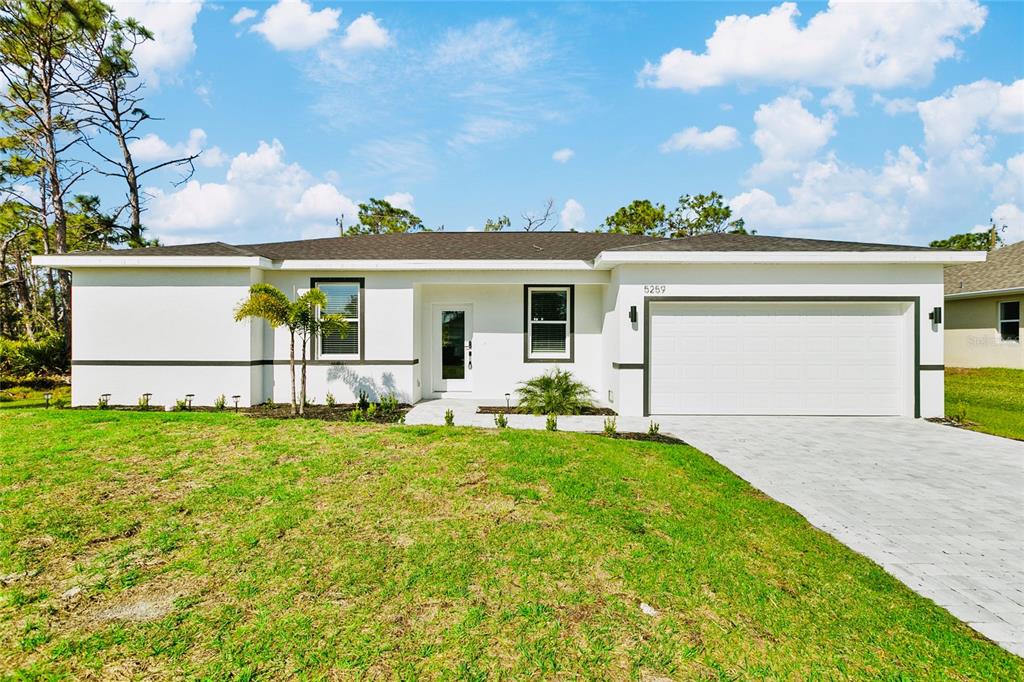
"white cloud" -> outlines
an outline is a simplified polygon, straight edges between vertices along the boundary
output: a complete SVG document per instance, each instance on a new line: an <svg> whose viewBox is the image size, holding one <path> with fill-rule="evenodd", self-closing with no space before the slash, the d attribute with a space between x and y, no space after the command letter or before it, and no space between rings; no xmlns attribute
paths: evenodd
<svg viewBox="0 0 1024 682"><path fill-rule="evenodd" d="M1001 230L1000 234L1004 242L1008 244L1024 241L1024 210L1013 204L1008 203L999 205L993 210L992 217L997 227L1001 228L1005 225L1006 230ZM990 226L985 225L985 230Z"/></svg>
<svg viewBox="0 0 1024 682"><path fill-rule="evenodd" d="M564 204L560 214L560 223L568 230L575 230L581 228L584 224L586 218L586 214L583 205L574 199L570 198Z"/></svg>
<svg viewBox="0 0 1024 682"><path fill-rule="evenodd" d="M386 176L404 184L427 180L436 174L437 168L432 149L424 138L413 137L409 138L383 138L373 139L361 144L352 151L352 155L361 167L363 173L369 176Z"/></svg>
<svg viewBox="0 0 1024 682"><path fill-rule="evenodd" d="M917 110L923 122L926 146L931 153L942 154L949 153L975 140L975 133L983 126L993 131L1007 133L1024 133L1024 78L1006 86L990 80L981 80L970 84L957 86L946 94L917 104Z"/></svg>
<svg viewBox="0 0 1024 682"><path fill-rule="evenodd" d="M151 85L158 86L162 77L176 78L178 72L194 55L196 48L193 33L193 26L202 7L202 1L188 1L168 2L164 0L111 0L109 3L120 18L134 18L154 34L153 39L142 43L136 50L135 59L142 77Z"/></svg>
<svg viewBox="0 0 1024 682"><path fill-rule="evenodd" d="M338 28L340 10L328 8L313 12L310 4L300 0L281 0L267 9L261 21L252 26L252 30L262 34L276 50L302 50L312 47L325 39Z"/></svg>
<svg viewBox="0 0 1024 682"><path fill-rule="evenodd" d="M336 236L338 232L337 219L343 216L346 227L358 221L358 202L344 193L336 183L336 174L328 173L325 179L315 177L297 163L288 163L283 145L277 140L260 142L254 151L240 153L232 159L222 181L205 183L194 180L171 192L151 187L145 188L149 199L145 221L163 241L171 243L217 239L239 243ZM406 191L386 194L385 199L402 208L412 209L414 197Z"/></svg>
<svg viewBox="0 0 1024 682"><path fill-rule="evenodd" d="M640 74L640 83L660 88L677 88L692 92L728 83L797 82L826 87L857 85L885 88L931 81L936 63L956 56L958 40L981 29L988 11L975 0L944 0L940 2L916 3L833 2L826 9L817 13L801 28L796 21L800 13L795 2L784 2L763 15L730 15L718 21L702 55L679 47L661 56L656 64L647 63Z"/></svg>
<svg viewBox="0 0 1024 682"><path fill-rule="evenodd" d="M885 113L891 116L908 113L914 113L917 109L917 102L910 98L897 98L889 99L875 92L872 99L874 104L882 106Z"/></svg>
<svg viewBox="0 0 1024 682"><path fill-rule="evenodd" d="M455 151L463 151L470 147L498 142L520 134L530 129L530 126L520 121L490 116L473 116L464 122L460 129L448 140L449 147Z"/></svg>
<svg viewBox="0 0 1024 682"><path fill-rule="evenodd" d="M384 200L389 202L393 207L410 211L415 211L414 202L414 197L411 193L405 192L397 192L383 196Z"/></svg>
<svg viewBox="0 0 1024 682"><path fill-rule="evenodd" d="M851 116L856 114L856 103L854 93L849 89L845 87L839 87L831 91L821 100L821 104L826 107L830 107L835 109L845 116Z"/></svg>
<svg viewBox="0 0 1024 682"><path fill-rule="evenodd" d="M436 67L445 68L468 67L476 71L489 72L506 75L522 72L549 57L551 52L542 37L522 30L514 19L503 18L494 20L483 20L465 29L449 29L434 51L433 62Z"/></svg>
<svg viewBox="0 0 1024 682"><path fill-rule="evenodd" d="M377 49L388 47L393 41L388 31L384 29L372 14L367 13L361 15L347 26L342 42L343 47L350 50Z"/></svg>
<svg viewBox="0 0 1024 682"><path fill-rule="evenodd" d="M552 159L558 163L565 164L574 157L575 151L570 148L562 148L555 151L552 155Z"/></svg>
<svg viewBox="0 0 1024 682"><path fill-rule="evenodd" d="M783 96L759 107L754 116L756 129L752 139L762 154L762 161L751 169L749 179L753 182L765 181L796 170L819 151L835 133L836 116L831 110L819 118L806 110L798 99L790 96Z"/></svg>
<svg viewBox="0 0 1024 682"><path fill-rule="evenodd" d="M660 145L661 152L666 153L691 149L699 151L712 151L732 149L740 146L738 129L729 126L719 125L708 131L701 131L695 127L690 127L674 134L665 142Z"/></svg>
<svg viewBox="0 0 1024 682"><path fill-rule="evenodd" d="M358 210L357 204L338 190L334 185L326 183L319 183L308 188L303 192L299 200L290 213L293 217L332 221L343 216L346 225L357 222Z"/></svg>
<svg viewBox="0 0 1024 682"><path fill-rule="evenodd" d="M177 158L190 156L201 153L197 163L205 167L213 167L223 165L228 159L219 147L206 147L207 135L203 129L191 129L187 141L171 145L155 134L150 133L137 140L132 141L129 145L133 158L136 162L157 163Z"/></svg>
<svg viewBox="0 0 1024 682"><path fill-rule="evenodd" d="M241 24L251 20L258 16L259 13L255 10L247 7L242 7L234 14L230 20L231 24Z"/></svg>

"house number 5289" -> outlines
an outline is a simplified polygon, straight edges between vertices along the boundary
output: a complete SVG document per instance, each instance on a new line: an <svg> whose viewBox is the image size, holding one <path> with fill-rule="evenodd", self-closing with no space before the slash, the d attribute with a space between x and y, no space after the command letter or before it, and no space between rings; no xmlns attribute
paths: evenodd
<svg viewBox="0 0 1024 682"><path fill-rule="evenodd" d="M666 285L644 285L644 294L661 294L665 293L666 289Z"/></svg>

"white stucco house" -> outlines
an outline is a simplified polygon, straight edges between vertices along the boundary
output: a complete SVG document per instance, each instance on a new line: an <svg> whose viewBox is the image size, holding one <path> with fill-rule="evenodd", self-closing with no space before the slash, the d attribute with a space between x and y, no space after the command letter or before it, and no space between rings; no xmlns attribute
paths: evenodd
<svg viewBox="0 0 1024 682"><path fill-rule="evenodd" d="M319 403L329 390L339 402L352 401L360 389L374 396L392 393L403 401L459 396L502 404L519 383L555 366L570 370L593 388L599 401L624 415L694 414L877 415L934 416L943 414L943 332L943 265L984 260L984 254L913 247L715 233L678 240L596 233L441 233L341 237L239 246L213 243L35 257L34 264L69 270L73 276L72 403L95 404L99 395L109 392L112 404L134 404L142 393L151 393L153 404L169 404L190 393L198 404L211 404L218 395L240 395L242 405L289 400L287 332L259 321L235 322L232 313L255 281L273 284L292 297L313 286L325 290L331 309L349 318L351 333L345 338L320 338L313 349L308 392Z"/></svg>

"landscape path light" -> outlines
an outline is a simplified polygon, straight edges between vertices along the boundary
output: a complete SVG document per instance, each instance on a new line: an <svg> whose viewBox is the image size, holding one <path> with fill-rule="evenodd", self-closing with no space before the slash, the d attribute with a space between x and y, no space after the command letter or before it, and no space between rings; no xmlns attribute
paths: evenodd
<svg viewBox="0 0 1024 682"><path fill-rule="evenodd" d="M191 410L192 406L192 402L194 398L194 394L185 394L186 404L186 409Z"/></svg>
<svg viewBox="0 0 1024 682"><path fill-rule="evenodd" d="M234 409L236 413L237 413L239 405L240 395L233 395L232 398L234 402Z"/></svg>
<svg viewBox="0 0 1024 682"><path fill-rule="evenodd" d="M48 409L50 406L50 402L52 397L52 393L48 392L46 392L43 396L45 400L46 406Z"/></svg>

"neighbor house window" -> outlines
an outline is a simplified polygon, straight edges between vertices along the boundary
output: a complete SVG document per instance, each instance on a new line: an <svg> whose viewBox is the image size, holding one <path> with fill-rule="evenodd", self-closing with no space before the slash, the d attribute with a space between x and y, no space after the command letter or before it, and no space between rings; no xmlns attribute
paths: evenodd
<svg viewBox="0 0 1024 682"><path fill-rule="evenodd" d="M337 314L342 316L348 324L347 333L343 336L337 333L323 334L320 340L320 356L326 358L342 358L357 359L361 357L362 291L363 280L314 280L313 285L323 291L327 299L327 306L321 313Z"/></svg>
<svg viewBox="0 0 1024 682"><path fill-rule="evenodd" d="M999 302L999 330L1002 341L1019 342L1020 338L1020 301Z"/></svg>
<svg viewBox="0 0 1024 682"><path fill-rule="evenodd" d="M526 291L526 360L572 360L573 308L573 286L527 286Z"/></svg>

